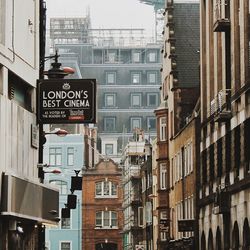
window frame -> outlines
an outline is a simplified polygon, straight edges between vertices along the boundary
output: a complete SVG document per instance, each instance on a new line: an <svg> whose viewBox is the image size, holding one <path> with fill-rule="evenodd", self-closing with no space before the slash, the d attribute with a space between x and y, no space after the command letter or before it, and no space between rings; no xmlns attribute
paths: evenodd
<svg viewBox="0 0 250 250"><path fill-rule="evenodd" d="M105 143L104 148L105 146L105 155L113 155L114 153L114 144L110 143ZM107 152L108 149L107 146L111 146L112 150L112 152L110 153Z"/></svg>
<svg viewBox="0 0 250 250"><path fill-rule="evenodd" d="M152 107L157 107L158 105L158 101L159 103L158 99L159 99L158 93L147 93L147 106ZM155 98L155 103L153 104L150 103L150 97L151 97L154 96Z"/></svg>
<svg viewBox="0 0 250 250"><path fill-rule="evenodd" d="M95 216L95 229L117 229L118 227L118 212L117 212L113 210L109 210L107 211L96 211ZM97 225L97 213L98 215L98 219L99 221ZM105 225L107 220L108 218L108 225ZM108 217L105 218L105 217L108 213ZM115 225L113 225L113 223L115 220ZM112 216L115 215L115 218ZM101 220L101 224L100 222Z"/></svg>
<svg viewBox="0 0 250 250"><path fill-rule="evenodd" d="M160 190L166 190L167 188L167 164L165 163L160 163L160 176L159 174L160 180Z"/></svg>
<svg viewBox="0 0 250 250"><path fill-rule="evenodd" d="M156 71L149 71L151 72L147 72L147 83L150 84L156 84L157 82L157 77L158 75ZM151 81L150 75L154 75L155 78L154 81Z"/></svg>
<svg viewBox="0 0 250 250"><path fill-rule="evenodd" d="M134 84L136 85L141 84L141 72L131 72L131 84L135 85ZM133 77L137 77L138 75L138 82L134 81L137 79Z"/></svg>
<svg viewBox="0 0 250 250"><path fill-rule="evenodd" d="M160 135L159 137L160 141L166 141L167 137L166 139L166 132L167 122L167 118L165 117L160 117L159 122L160 120ZM161 122L164 120L165 120L165 123Z"/></svg>
<svg viewBox="0 0 250 250"><path fill-rule="evenodd" d="M70 247L69 249L72 250L72 241L60 241L60 245L58 246L60 246L60 250L64 250L66 248L62 248L62 243L69 243Z"/></svg>
<svg viewBox="0 0 250 250"><path fill-rule="evenodd" d="M141 107L142 105L142 93L130 93L130 101L131 107ZM134 104L133 99L133 97L138 97L139 99L139 104Z"/></svg>
<svg viewBox="0 0 250 250"><path fill-rule="evenodd" d="M104 96L104 104L106 108L112 108L116 107L116 93L105 93ZM113 104L109 105L108 102L108 97L112 97L113 101Z"/></svg>
<svg viewBox="0 0 250 250"><path fill-rule="evenodd" d="M49 165L54 166L61 166L62 164L62 147L50 147L49 150ZM54 156L54 159L50 158ZM55 152L50 152L53 151Z"/></svg>
<svg viewBox="0 0 250 250"><path fill-rule="evenodd" d="M156 131L156 117L152 117L154 116L150 117L147 117L147 128L151 131ZM153 120L154 122L154 126L152 129L151 123L150 125L150 120Z"/></svg>
<svg viewBox="0 0 250 250"><path fill-rule="evenodd" d="M118 194L118 184L115 182L110 180L106 181L102 180L103 181L99 181L95 182L95 198L117 198ZM108 194L105 194L105 184L108 183ZM99 184L100 186L98 190L99 192L100 190L100 194L97 194L97 188ZM115 185L115 192L113 192L113 188Z"/></svg>
<svg viewBox="0 0 250 250"><path fill-rule="evenodd" d="M116 72L112 71L108 72L106 72L106 84L109 85L109 84L112 85L116 84ZM109 81L109 75L112 75L113 79L113 81Z"/></svg>
<svg viewBox="0 0 250 250"><path fill-rule="evenodd" d="M136 128L141 128L142 124L142 118L140 117L130 117L130 123L131 131L134 132L132 131ZM134 127L133 125L133 121L134 121L137 120L139 121L139 127Z"/></svg>
<svg viewBox="0 0 250 250"><path fill-rule="evenodd" d="M68 147L67 150L67 165L69 166L73 166L74 164L74 147ZM68 151L72 150L72 152L70 152ZM72 160L71 158L72 156ZM71 161L73 162L70 162Z"/></svg>
<svg viewBox="0 0 250 250"><path fill-rule="evenodd" d="M104 131L111 132L117 131L116 130L116 117L104 117ZM111 129L107 129L107 121L110 120L111 121L112 119L113 128Z"/></svg>

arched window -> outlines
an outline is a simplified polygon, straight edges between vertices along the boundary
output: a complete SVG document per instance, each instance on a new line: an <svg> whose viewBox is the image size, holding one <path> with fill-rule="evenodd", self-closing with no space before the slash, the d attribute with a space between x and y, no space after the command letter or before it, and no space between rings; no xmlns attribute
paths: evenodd
<svg viewBox="0 0 250 250"><path fill-rule="evenodd" d="M244 221L243 230L243 250L249 250L250 248L250 230L249 225L247 217Z"/></svg>
<svg viewBox="0 0 250 250"><path fill-rule="evenodd" d="M211 229L209 230L208 245L208 250L213 250L214 249L213 244L213 234Z"/></svg>
<svg viewBox="0 0 250 250"><path fill-rule="evenodd" d="M67 187L67 183L66 181L58 180L51 180L50 183L51 184L56 186L59 190L60 194L67 194L68 192Z"/></svg>
<svg viewBox="0 0 250 250"><path fill-rule="evenodd" d="M201 250L206 250L206 241L204 231L202 232L201 241Z"/></svg>
<svg viewBox="0 0 250 250"><path fill-rule="evenodd" d="M222 250L221 237L221 232L219 227L217 227L216 236L216 250Z"/></svg>
<svg viewBox="0 0 250 250"><path fill-rule="evenodd" d="M239 231L238 224L236 221L234 224L232 235L232 249L234 250L238 250L239 248Z"/></svg>

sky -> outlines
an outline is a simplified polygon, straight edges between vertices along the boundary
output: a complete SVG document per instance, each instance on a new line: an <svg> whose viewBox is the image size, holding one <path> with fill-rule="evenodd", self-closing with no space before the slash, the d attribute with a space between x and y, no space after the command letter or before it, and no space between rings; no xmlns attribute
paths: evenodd
<svg viewBox="0 0 250 250"><path fill-rule="evenodd" d="M88 7L90 13L92 28L141 28L145 29L149 33L153 33L154 28L155 24L154 14L154 10L153 6L143 4L138 0L46 0L47 12L47 17L85 17Z"/></svg>

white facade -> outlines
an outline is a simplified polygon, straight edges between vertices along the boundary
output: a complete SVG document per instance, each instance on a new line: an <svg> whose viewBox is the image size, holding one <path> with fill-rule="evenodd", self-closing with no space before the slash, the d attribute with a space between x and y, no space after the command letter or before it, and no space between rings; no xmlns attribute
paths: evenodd
<svg viewBox="0 0 250 250"><path fill-rule="evenodd" d="M1 163L0 168L0 186L2 189L0 193L0 199L2 206L0 217L0 236L1 240L0 245L0 249L37 249L37 246L42 244L42 222L53 223L50 210L57 207L51 207L50 196L53 203L57 201L58 191L45 186L39 183L37 166L38 158L39 137L36 116L36 82L39 77L40 53L39 47L40 37L39 27L40 19L40 1L36 0L16 1L18 0L0 0L0 137L1 141L0 148L0 159ZM44 203L47 199L48 206ZM18 228L22 228L18 233ZM18 234L21 232L23 237Z"/></svg>

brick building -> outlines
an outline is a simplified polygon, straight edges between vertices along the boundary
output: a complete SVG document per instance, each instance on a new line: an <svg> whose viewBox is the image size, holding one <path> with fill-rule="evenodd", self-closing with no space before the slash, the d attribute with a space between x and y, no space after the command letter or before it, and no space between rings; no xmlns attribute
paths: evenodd
<svg viewBox="0 0 250 250"><path fill-rule="evenodd" d="M83 173L83 177L82 218L82 246L84 250L122 250L122 223L123 221L122 204L123 195L121 187L121 179L122 171L112 160L104 158L93 168L86 169Z"/></svg>
<svg viewBox="0 0 250 250"><path fill-rule="evenodd" d="M160 249L170 249L170 247L182 249L183 245L188 246L184 242L188 238L189 243L193 245L192 233L188 232L180 232L178 225L179 221L184 219L193 220L194 216L196 175L194 161L196 145L196 120L197 112L193 112L199 96L199 1L179 1L167 0L164 15L165 24L163 33L164 35L162 80L161 95L161 104L155 112L157 117L158 159L158 183L159 221Z"/></svg>

